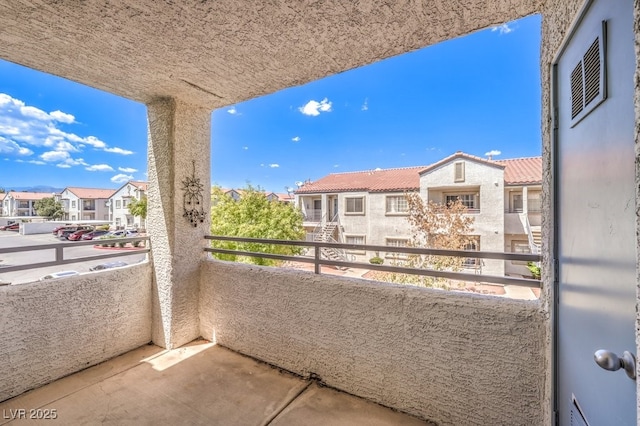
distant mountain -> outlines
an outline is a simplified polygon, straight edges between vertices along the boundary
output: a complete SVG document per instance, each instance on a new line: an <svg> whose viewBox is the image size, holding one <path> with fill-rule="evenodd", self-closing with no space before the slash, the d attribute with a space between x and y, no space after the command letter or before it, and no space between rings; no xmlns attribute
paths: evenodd
<svg viewBox="0 0 640 426"><path fill-rule="evenodd" d="M37 192L56 193L60 193L65 188L59 188L43 185L36 185L38 186L26 187L6 187L4 188L7 192L12 191L16 191L23 192L21 191L32 192Z"/></svg>

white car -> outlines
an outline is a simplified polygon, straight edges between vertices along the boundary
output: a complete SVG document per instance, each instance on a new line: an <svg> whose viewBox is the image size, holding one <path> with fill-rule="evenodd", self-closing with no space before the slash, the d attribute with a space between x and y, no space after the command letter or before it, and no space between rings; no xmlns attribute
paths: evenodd
<svg viewBox="0 0 640 426"><path fill-rule="evenodd" d="M50 274L44 276L39 279L39 281L43 281L48 280L62 278L72 276L79 275L79 272L71 270L67 271L63 271Z"/></svg>
<svg viewBox="0 0 640 426"><path fill-rule="evenodd" d="M99 240L115 238L119 238L132 237L137 235L138 233L136 231L130 230L119 230L115 231L112 231L104 235L94 238L92 239L95 240Z"/></svg>

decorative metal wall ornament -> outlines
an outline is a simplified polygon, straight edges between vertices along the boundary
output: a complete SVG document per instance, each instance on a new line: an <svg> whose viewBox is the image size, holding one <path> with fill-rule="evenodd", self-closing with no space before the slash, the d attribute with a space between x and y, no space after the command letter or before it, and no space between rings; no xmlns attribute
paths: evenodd
<svg viewBox="0 0 640 426"><path fill-rule="evenodd" d="M195 177L195 160L192 161L193 167L193 172L191 177L187 177L182 183L182 190L184 191L183 200L184 213L183 216L187 218L195 228L199 223L203 223L205 218L205 213L203 207L203 186L200 181L200 179Z"/></svg>

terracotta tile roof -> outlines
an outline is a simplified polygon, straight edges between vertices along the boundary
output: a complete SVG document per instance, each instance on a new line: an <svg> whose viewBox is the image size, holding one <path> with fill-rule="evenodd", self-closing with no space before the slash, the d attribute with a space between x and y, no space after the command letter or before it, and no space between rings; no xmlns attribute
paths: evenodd
<svg viewBox="0 0 640 426"><path fill-rule="evenodd" d="M428 166L421 166L391 169L381 169L364 171L330 174L314 182L309 183L296 190L295 194L305 194L335 192L352 192L356 191L377 192L389 192L418 190L420 175L456 159L463 158L482 163L487 165L504 169L505 185L530 184L542 184L542 158L538 157L498 160L490 160L460 152L456 153Z"/></svg>
<svg viewBox="0 0 640 426"><path fill-rule="evenodd" d="M522 158L499 160L494 160L495 162L505 166L504 179L506 185L538 184L542 183L542 157L530 157L528 158Z"/></svg>
<svg viewBox="0 0 640 426"><path fill-rule="evenodd" d="M27 192L11 191L7 195L16 200L39 200L45 198L53 197L53 193L31 192Z"/></svg>
<svg viewBox="0 0 640 426"><path fill-rule="evenodd" d="M5 193L0 193L0 201L3 201L7 194Z"/></svg>
<svg viewBox="0 0 640 426"><path fill-rule="evenodd" d="M293 194L285 193L276 193L277 196L280 201L291 201L294 199L294 195Z"/></svg>
<svg viewBox="0 0 640 426"><path fill-rule="evenodd" d="M130 181L129 183L141 190L143 191L147 191L148 187L148 182L134 181Z"/></svg>
<svg viewBox="0 0 640 426"><path fill-rule="evenodd" d="M412 191L419 189L419 172L427 166L412 167L391 169L380 169L364 171L331 174L322 178L317 181L307 184L296 190L296 194L357 191L379 192Z"/></svg>
<svg viewBox="0 0 640 426"><path fill-rule="evenodd" d="M504 168L505 166L498 163L498 162L471 155L460 151L459 151L439 161L428 166L421 171L420 174L423 174L435 169L447 163L460 158L467 159L473 161L482 163L491 166L497 167Z"/></svg>
<svg viewBox="0 0 640 426"><path fill-rule="evenodd" d="M79 198L82 199L107 199L111 197L117 190L111 189L88 188L70 187L64 188L71 192Z"/></svg>

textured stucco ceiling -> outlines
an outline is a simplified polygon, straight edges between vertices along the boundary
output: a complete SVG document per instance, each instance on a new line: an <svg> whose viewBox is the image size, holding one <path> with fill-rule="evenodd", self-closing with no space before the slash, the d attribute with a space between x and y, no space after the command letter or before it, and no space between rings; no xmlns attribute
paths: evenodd
<svg viewBox="0 0 640 426"><path fill-rule="evenodd" d="M493 25L538 12L542 0L360 0L325 1L319 0L183 0L0 0L0 58L63 77L145 103L157 97L173 96L194 104L214 108L234 103L320 78Z"/></svg>

